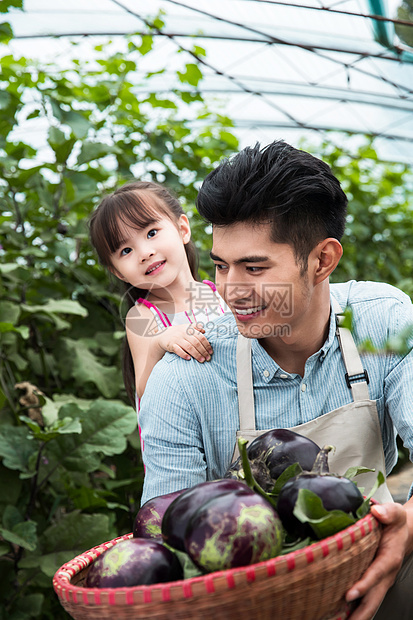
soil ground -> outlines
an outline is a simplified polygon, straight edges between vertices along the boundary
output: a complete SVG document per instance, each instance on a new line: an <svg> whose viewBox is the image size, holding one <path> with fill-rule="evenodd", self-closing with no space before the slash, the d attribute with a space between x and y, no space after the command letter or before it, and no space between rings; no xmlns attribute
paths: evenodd
<svg viewBox="0 0 413 620"><path fill-rule="evenodd" d="M395 474L391 475L387 478L387 484L392 495L394 500L399 503L403 504L406 502L408 493L413 482L413 463L409 463L404 466L400 471Z"/></svg>

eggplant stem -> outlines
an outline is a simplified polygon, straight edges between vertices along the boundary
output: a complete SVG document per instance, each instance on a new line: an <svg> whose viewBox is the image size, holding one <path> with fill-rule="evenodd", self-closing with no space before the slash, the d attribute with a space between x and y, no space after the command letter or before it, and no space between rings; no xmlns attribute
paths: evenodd
<svg viewBox="0 0 413 620"><path fill-rule="evenodd" d="M249 441L243 438L238 438L238 447L241 459L243 469L244 473L244 479L247 485L253 490L259 494L263 497L276 509L276 503L275 499L265 492L256 480L252 472L248 456L246 447Z"/></svg>
<svg viewBox="0 0 413 620"><path fill-rule="evenodd" d="M325 445L318 453L314 462L313 466L311 470L312 473L321 474L329 474L328 460L328 456L329 452L335 451L335 447L331 445Z"/></svg>

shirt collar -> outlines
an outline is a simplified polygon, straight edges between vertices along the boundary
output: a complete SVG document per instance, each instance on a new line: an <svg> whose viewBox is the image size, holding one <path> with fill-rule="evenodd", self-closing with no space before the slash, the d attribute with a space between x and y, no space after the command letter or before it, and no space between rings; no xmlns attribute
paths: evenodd
<svg viewBox="0 0 413 620"><path fill-rule="evenodd" d="M320 350L316 355L318 355L321 362L324 361L326 355L329 350L335 341L336 331L337 327L336 320L336 313L333 306L333 301L331 295L330 296L331 301L330 308L330 313L329 330L326 341L323 346Z"/></svg>
<svg viewBox="0 0 413 620"><path fill-rule="evenodd" d="M285 373L275 361L271 357L259 343L257 339L252 339L252 353L260 372L263 376L265 381L268 382L274 377ZM319 361L323 362L329 350L337 341L335 340L336 332L336 313L333 308L333 303L331 300L330 310L329 329L326 341L321 349L313 355L314 357L318 357Z"/></svg>

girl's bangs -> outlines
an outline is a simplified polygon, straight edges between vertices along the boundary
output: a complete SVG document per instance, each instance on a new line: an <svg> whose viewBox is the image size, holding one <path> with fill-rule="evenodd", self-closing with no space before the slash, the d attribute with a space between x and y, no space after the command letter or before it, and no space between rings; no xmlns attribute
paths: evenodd
<svg viewBox="0 0 413 620"><path fill-rule="evenodd" d="M125 238L125 231L124 226L136 229L142 229L156 222L160 219L159 211L163 211L162 205L152 205L142 201L135 191L127 194L118 194L112 204L108 206L107 211L102 218L102 236L108 252L112 254L121 246Z"/></svg>

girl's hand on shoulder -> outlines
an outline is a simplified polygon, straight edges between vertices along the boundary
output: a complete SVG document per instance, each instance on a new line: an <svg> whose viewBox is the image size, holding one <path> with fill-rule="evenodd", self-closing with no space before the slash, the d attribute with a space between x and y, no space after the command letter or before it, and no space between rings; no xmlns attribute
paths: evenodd
<svg viewBox="0 0 413 620"><path fill-rule="evenodd" d="M213 352L211 345L205 336L205 331L201 325L189 324L173 326L167 328L157 336L159 346L165 351L172 352L184 359L188 360L192 357L201 363L205 361L209 361Z"/></svg>

